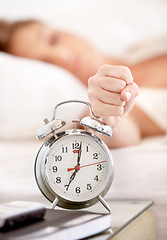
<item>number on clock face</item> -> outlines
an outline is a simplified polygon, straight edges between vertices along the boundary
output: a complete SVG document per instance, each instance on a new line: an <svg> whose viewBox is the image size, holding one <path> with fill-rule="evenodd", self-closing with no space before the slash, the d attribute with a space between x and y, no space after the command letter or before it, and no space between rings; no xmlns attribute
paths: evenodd
<svg viewBox="0 0 167 240"><path fill-rule="evenodd" d="M52 146L46 162L46 174L47 180L53 191L58 195L68 200L75 201L86 201L91 199L100 194L109 180L111 163L108 156L100 144L97 143L92 137L84 135L68 135L56 141Z"/></svg>

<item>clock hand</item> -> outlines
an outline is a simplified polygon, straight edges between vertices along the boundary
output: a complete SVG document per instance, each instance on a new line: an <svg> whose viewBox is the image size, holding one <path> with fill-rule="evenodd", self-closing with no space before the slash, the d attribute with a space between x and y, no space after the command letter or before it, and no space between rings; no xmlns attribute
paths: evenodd
<svg viewBox="0 0 167 240"><path fill-rule="evenodd" d="M82 140L80 143L80 147L79 148L77 162L77 166L80 166L80 161L82 149Z"/></svg>
<svg viewBox="0 0 167 240"><path fill-rule="evenodd" d="M74 174L71 175L69 183L66 185L65 184L66 190L67 192L68 190L68 189L71 183L74 179L78 170L74 170L76 171L72 173Z"/></svg>
<svg viewBox="0 0 167 240"><path fill-rule="evenodd" d="M75 168L75 172L71 175L69 183L66 185L65 184L66 190L67 192L68 190L68 189L71 183L74 179L76 175L76 174L78 171L79 169L80 171L80 161L82 149L82 141L81 141L78 153L77 162L77 164L74 169L73 167L73 171Z"/></svg>
<svg viewBox="0 0 167 240"><path fill-rule="evenodd" d="M98 162L86 165L81 166L76 166L75 168L68 168L67 170L68 172L74 170L74 169L78 171L80 169L81 168L89 166L98 164L106 162L107 161L100 161L102 162ZM77 168L78 167L79 167L79 169Z"/></svg>

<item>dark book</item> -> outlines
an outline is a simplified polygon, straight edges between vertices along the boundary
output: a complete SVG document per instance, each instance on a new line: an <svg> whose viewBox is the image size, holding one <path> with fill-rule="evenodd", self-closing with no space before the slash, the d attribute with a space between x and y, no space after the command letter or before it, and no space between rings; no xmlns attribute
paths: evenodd
<svg viewBox="0 0 167 240"><path fill-rule="evenodd" d="M111 218L110 214L102 214L92 213L84 211L77 211L55 210L47 209L43 220L38 221L19 228L4 232L0 232L0 240L33 240L37 239L44 240L51 240L55 239L62 240L70 240L81 239L97 234L106 230L110 228L111 222Z"/></svg>

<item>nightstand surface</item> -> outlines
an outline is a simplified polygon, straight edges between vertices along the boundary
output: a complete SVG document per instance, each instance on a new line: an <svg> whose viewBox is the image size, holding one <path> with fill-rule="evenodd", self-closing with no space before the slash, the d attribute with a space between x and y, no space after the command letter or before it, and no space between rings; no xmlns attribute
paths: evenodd
<svg viewBox="0 0 167 240"><path fill-rule="evenodd" d="M153 204L153 202L151 201L139 201L135 200L135 201L128 200L124 201L120 200L116 200L112 201L107 201L112 210L111 217L111 228L113 232L114 233L109 233L109 231L107 231L101 234L95 236L87 239L92 239L103 240L107 239L120 240L118 239L125 240L136 239L140 240L149 239L147 240L152 240L156 239L155 226L155 221L154 216L150 208ZM91 207L91 211L97 212L104 213L104 211L103 207L98 204ZM144 234L150 234L149 231L151 231L151 236L146 238ZM130 235L132 235L132 239L131 237Z"/></svg>

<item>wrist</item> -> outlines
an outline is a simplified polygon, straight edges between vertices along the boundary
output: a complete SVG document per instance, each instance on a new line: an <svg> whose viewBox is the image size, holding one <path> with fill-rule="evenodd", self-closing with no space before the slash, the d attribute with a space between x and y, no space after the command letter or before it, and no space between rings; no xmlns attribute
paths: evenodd
<svg viewBox="0 0 167 240"><path fill-rule="evenodd" d="M108 125L112 127L112 129L115 129L119 124L122 118L122 117L117 116L119 117L117 117L109 116L105 118L103 118L103 121Z"/></svg>

